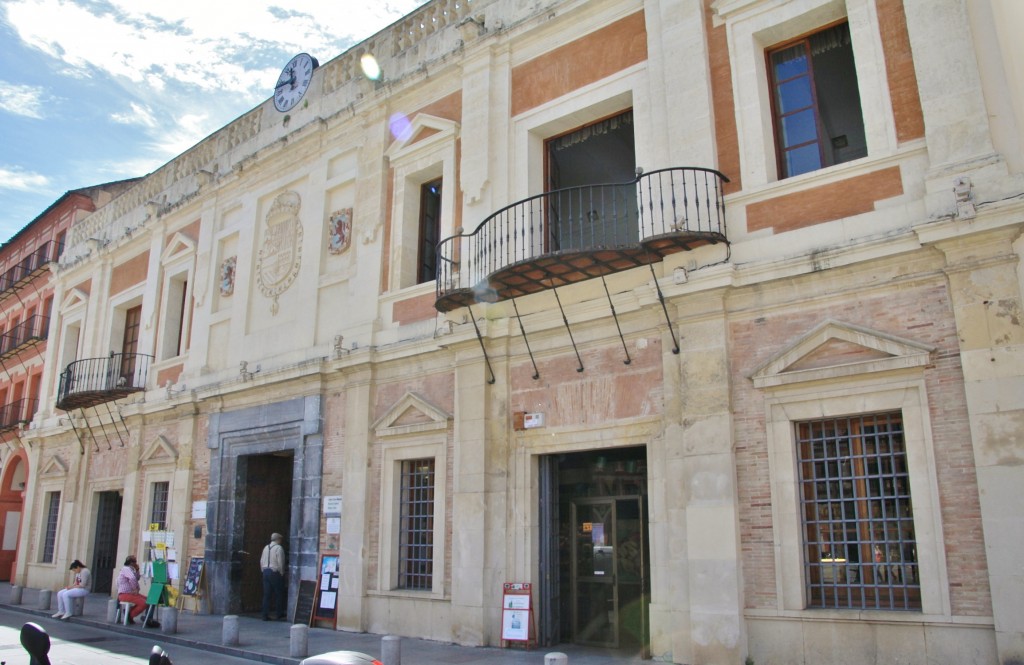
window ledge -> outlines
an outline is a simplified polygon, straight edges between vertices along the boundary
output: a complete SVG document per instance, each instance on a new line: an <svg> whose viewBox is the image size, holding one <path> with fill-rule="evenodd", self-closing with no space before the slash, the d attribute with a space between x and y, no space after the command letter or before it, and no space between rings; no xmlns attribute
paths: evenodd
<svg viewBox="0 0 1024 665"><path fill-rule="evenodd" d="M368 590L367 595L372 597L395 598L411 600L448 601L451 599L443 593L439 593L407 590L403 589L394 589L390 590Z"/></svg>
<svg viewBox="0 0 1024 665"><path fill-rule="evenodd" d="M771 620L787 620L796 619L809 622L820 622L852 621L876 624L911 625L926 625L931 626L943 624L961 626L993 627L994 623L992 616L959 616L924 614L920 610L893 611L887 610L853 609L844 610L834 609L810 609L790 610L748 609L744 611L745 618Z"/></svg>

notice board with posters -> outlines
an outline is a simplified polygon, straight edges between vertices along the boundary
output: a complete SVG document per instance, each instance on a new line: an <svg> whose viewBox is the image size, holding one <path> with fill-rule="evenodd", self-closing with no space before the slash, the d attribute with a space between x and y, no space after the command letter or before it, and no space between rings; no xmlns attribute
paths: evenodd
<svg viewBox="0 0 1024 665"><path fill-rule="evenodd" d="M505 582L503 586L502 617L501 638L503 642L508 643L516 642L525 644L528 649L536 642L536 630L534 624L534 620L532 600L532 587L530 583Z"/></svg>
<svg viewBox="0 0 1024 665"><path fill-rule="evenodd" d="M329 621L335 628L337 617L337 600L340 586L339 567L339 555L335 553L321 555L319 571L319 578L317 582L317 593L315 606L313 610L313 618L317 621Z"/></svg>

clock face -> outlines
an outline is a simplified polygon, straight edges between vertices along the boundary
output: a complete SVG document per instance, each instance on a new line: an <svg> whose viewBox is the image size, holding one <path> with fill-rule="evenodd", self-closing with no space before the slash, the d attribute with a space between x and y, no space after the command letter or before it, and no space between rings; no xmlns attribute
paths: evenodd
<svg viewBox="0 0 1024 665"><path fill-rule="evenodd" d="M290 110L302 99L310 83L313 71L318 65L318 61L307 53L302 53L293 57L283 69L275 85L274 104L277 110L283 112Z"/></svg>

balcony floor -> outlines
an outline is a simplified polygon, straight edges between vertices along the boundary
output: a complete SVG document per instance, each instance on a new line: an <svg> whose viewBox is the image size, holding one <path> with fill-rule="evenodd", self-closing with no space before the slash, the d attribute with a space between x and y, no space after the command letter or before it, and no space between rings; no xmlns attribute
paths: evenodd
<svg viewBox="0 0 1024 665"><path fill-rule="evenodd" d="M140 392L141 388L129 387L106 390L88 391L77 392L69 394L55 404L56 408L66 411L90 407L120 399L133 393Z"/></svg>
<svg viewBox="0 0 1024 665"><path fill-rule="evenodd" d="M487 287L451 289L441 294L435 302L435 308L442 313L481 302L497 302L544 291L550 289L591 279L658 262L675 253L692 250L702 246L727 242L723 234L715 232L673 232L647 238L638 245L607 248L598 247L576 250L565 250L549 253L508 265L487 276Z"/></svg>

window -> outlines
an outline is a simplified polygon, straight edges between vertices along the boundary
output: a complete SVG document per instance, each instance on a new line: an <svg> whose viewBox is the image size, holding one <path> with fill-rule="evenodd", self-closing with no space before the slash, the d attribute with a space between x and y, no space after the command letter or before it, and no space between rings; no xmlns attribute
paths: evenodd
<svg viewBox="0 0 1024 665"><path fill-rule="evenodd" d="M420 246L418 264L419 268L417 284L435 280L437 263L436 256L436 247L440 239L441 221L442 179L440 178L421 185L421 189L419 214L420 220L419 228Z"/></svg>
<svg viewBox="0 0 1024 665"><path fill-rule="evenodd" d="M433 458L402 461L401 470L400 521L400 535L398 588L414 590L433 590L433 561L435 462Z"/></svg>
<svg viewBox="0 0 1024 665"><path fill-rule="evenodd" d="M898 411L880 414L804 421L796 424L797 455L804 538L804 560L808 608L920 610L921 603L914 521L902 420Z"/></svg>
<svg viewBox="0 0 1024 665"><path fill-rule="evenodd" d="M848 22L843 22L769 50L768 55L779 173L783 179L866 156L867 152L863 117Z"/></svg>
<svg viewBox="0 0 1024 665"><path fill-rule="evenodd" d="M186 352L189 345L187 322L190 317L191 309L189 298L187 271L168 279L166 288L164 322L160 355L161 359L167 359L179 356Z"/></svg>
<svg viewBox="0 0 1024 665"><path fill-rule="evenodd" d="M47 513L43 542L41 562L46 563L53 563L54 559L61 492L56 490L53 492L48 492Z"/></svg>
<svg viewBox="0 0 1024 665"><path fill-rule="evenodd" d="M141 317L142 305L129 308L125 312L124 330L123 334L120 377L126 381L128 386L135 386L134 377L138 350L141 325Z"/></svg>
<svg viewBox="0 0 1024 665"><path fill-rule="evenodd" d="M150 524L158 524L158 530L166 530L169 492L169 482L164 481L153 483L152 488L153 489L150 516Z"/></svg>
<svg viewBox="0 0 1024 665"><path fill-rule="evenodd" d="M419 286L433 282L436 277L436 243L459 226L461 212L456 200L457 188L450 185L455 182L456 148L459 132L459 123L418 112L385 153L393 172L392 231L389 238L391 258L386 287L388 291Z"/></svg>
<svg viewBox="0 0 1024 665"><path fill-rule="evenodd" d="M606 245L615 246L637 241L639 234L638 227L636 193L634 188L609 188L602 185L629 183L636 177L635 145L632 109L545 140L546 156L547 191L552 192L574 188L554 196L549 205L549 231L546 237L550 251Z"/></svg>

